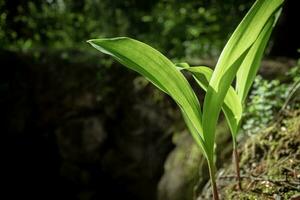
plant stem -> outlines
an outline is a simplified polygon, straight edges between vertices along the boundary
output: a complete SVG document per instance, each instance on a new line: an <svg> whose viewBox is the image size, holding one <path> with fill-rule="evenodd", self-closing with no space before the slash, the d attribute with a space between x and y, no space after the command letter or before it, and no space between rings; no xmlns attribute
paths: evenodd
<svg viewBox="0 0 300 200"><path fill-rule="evenodd" d="M233 158L235 166L236 175L236 179L238 183L237 186L238 186L238 190L242 190L241 183L240 171L239 160L239 155L237 149L236 141L234 139L233 144Z"/></svg>
<svg viewBox="0 0 300 200"><path fill-rule="evenodd" d="M213 199L215 200L219 200L219 197L216 183L215 176L215 172L216 172L214 163L213 161L209 161L208 166L209 164L209 171L211 183L213 195Z"/></svg>

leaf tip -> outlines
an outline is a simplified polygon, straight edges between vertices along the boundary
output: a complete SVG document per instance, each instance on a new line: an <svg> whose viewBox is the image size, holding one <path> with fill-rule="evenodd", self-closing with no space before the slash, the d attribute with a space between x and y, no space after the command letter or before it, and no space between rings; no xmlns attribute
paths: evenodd
<svg viewBox="0 0 300 200"><path fill-rule="evenodd" d="M96 39L90 39L86 41L86 42L90 44L94 43L94 40Z"/></svg>

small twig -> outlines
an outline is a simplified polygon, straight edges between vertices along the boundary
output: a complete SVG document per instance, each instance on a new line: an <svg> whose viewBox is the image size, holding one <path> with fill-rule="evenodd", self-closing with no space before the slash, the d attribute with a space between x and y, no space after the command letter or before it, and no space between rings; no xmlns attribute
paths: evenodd
<svg viewBox="0 0 300 200"><path fill-rule="evenodd" d="M241 175L240 178L243 179L249 179L253 182L262 181L270 182L274 184L285 184L291 187L296 190L300 190L300 188L296 187L296 186L300 184L297 182L292 181L294 182L292 182L285 179L281 179L275 180L267 178L262 177L258 177L252 176ZM234 175L229 175L225 176L221 176L220 178L236 178L236 176Z"/></svg>
<svg viewBox="0 0 300 200"><path fill-rule="evenodd" d="M286 182L286 180L284 179L275 180L263 178L261 177L252 176L240 175L240 178L246 179L250 179L256 181L262 181L275 182L273 183L278 182ZM222 176L219 178L234 178L237 176L231 175L227 176Z"/></svg>
<svg viewBox="0 0 300 200"><path fill-rule="evenodd" d="M300 191L300 188L294 185L298 185L300 184L296 184L289 182L283 182L283 184L288 185L286 186L290 187L295 190Z"/></svg>
<svg viewBox="0 0 300 200"><path fill-rule="evenodd" d="M296 82L292 85L292 86L289 92L289 94L286 100L281 108L278 113L276 118L279 118L279 115L282 114L282 113L287 106L290 101L294 95L296 91L300 88L300 80Z"/></svg>
<svg viewBox="0 0 300 200"><path fill-rule="evenodd" d="M248 191L251 187L251 186L256 182L252 180L248 185L247 188Z"/></svg>

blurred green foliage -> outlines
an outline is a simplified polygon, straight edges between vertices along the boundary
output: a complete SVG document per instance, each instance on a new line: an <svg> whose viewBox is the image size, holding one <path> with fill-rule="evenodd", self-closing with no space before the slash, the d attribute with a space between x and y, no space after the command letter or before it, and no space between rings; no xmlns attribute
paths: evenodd
<svg viewBox="0 0 300 200"><path fill-rule="evenodd" d="M136 38L152 45L171 57L176 59L200 57L209 57L218 55L220 51L229 35L245 13L253 1L249 0L241 0L237 1L231 0L224 1L218 0L209 0L205 1L193 0L118 0L85 0L81 1L61 0L33 0L29 1L19 0L10 1L0 0L0 47L17 51L26 51L49 48L54 49L82 49L87 50L86 39L90 38L124 36L128 36Z"/></svg>
<svg viewBox="0 0 300 200"><path fill-rule="evenodd" d="M286 74L286 78L290 80L288 83L282 83L279 79L269 80L264 79L259 75L257 76L254 82L252 91L249 97L249 100L246 105L246 113L245 111L243 130L250 134L258 132L262 128L266 127L278 114L278 113L284 105L286 103L288 103L286 109L299 109L300 105L298 101L292 102L286 102L287 100L291 100L289 96L294 88L294 86L298 84L300 80L300 60L299 58L297 65L289 70Z"/></svg>

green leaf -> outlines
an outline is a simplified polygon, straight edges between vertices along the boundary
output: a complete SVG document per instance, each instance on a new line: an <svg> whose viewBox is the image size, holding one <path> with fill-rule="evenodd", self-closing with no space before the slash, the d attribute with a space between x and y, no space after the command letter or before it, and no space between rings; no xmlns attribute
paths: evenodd
<svg viewBox="0 0 300 200"><path fill-rule="evenodd" d="M250 88L254 80L260 65L263 54L275 24L277 20L275 15L274 17L270 18L257 39L251 47L239 69L237 73L236 86L236 90L238 95L241 100L242 104L244 102L246 98ZM281 10L276 13L277 17L281 11Z"/></svg>
<svg viewBox="0 0 300 200"><path fill-rule="evenodd" d="M224 100L224 104L222 105L222 109L224 113L230 128L233 137L237 137L236 136L238 129L242 116L242 105L238 96L235 91L233 87L230 87L226 95ZM198 66L194 67L190 67L190 68L185 67L184 70L186 70L192 73L194 78L196 81L204 91L207 91L208 85L209 87L209 82L213 73L213 70L208 67L202 66Z"/></svg>
<svg viewBox="0 0 300 200"><path fill-rule="evenodd" d="M202 124L203 122L204 140L205 142L210 149L208 149L208 156L212 158L214 151L213 147L215 136L215 131L220 111L226 94L241 64L250 48L257 39L267 22L274 14L283 2L283 0L258 0L252 7L234 32L227 43L221 54L211 78L204 102Z"/></svg>
<svg viewBox="0 0 300 200"><path fill-rule="evenodd" d="M201 116L201 108L198 100L194 92L182 73L177 70L175 65L168 59L155 49L143 43L136 40L124 37L118 37L120 38L102 39L95 39L87 41L95 48L103 53L110 55L125 66L137 72L142 75L160 89L172 97L179 106L181 110L187 125L197 143L201 148L205 156L207 156L206 151L207 147L203 139L204 138L202 129Z"/></svg>
<svg viewBox="0 0 300 200"><path fill-rule="evenodd" d="M182 70L180 69L185 69L190 67L188 63L184 62L180 63L177 63L175 64L177 68L177 69Z"/></svg>

